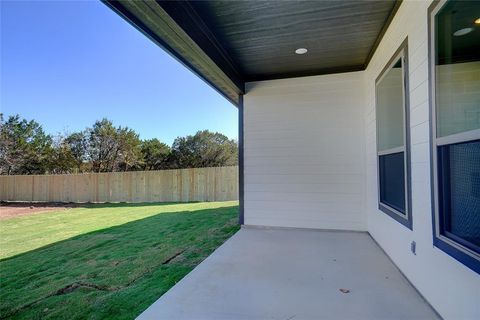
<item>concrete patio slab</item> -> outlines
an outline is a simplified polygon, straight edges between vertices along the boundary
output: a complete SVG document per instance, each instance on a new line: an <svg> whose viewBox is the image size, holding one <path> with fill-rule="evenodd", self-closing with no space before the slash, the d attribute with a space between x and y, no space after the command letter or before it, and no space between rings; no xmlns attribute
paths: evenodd
<svg viewBox="0 0 480 320"><path fill-rule="evenodd" d="M367 233L284 229L269 229L243 228L137 318L142 320L153 319L342 319L438 319L438 315L417 292Z"/></svg>

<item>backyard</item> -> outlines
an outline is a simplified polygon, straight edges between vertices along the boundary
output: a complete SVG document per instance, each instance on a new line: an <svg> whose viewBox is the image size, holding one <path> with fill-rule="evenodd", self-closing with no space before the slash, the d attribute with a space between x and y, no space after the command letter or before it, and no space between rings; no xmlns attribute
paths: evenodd
<svg viewBox="0 0 480 320"><path fill-rule="evenodd" d="M70 208L60 208L36 214L4 217L0 221L0 264L1 282L0 299L0 319L133 319L189 272L227 239L238 230L238 201L225 202L193 203L94 204Z"/></svg>

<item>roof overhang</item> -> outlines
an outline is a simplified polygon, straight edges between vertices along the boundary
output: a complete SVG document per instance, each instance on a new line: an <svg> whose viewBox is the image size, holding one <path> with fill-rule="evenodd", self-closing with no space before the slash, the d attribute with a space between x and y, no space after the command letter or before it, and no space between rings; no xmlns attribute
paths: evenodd
<svg viewBox="0 0 480 320"><path fill-rule="evenodd" d="M370 1L351 1L345 0L323 1L169 1L103 0L108 6L218 91L235 105L239 104L241 95L246 91L244 82L364 70L367 65L401 2L396 0ZM294 52L297 47L307 47L309 51L306 55L298 56Z"/></svg>

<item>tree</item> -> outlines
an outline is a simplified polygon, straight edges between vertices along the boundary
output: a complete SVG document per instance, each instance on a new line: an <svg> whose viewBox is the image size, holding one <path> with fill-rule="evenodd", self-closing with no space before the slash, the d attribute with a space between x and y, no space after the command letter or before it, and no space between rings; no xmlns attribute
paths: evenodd
<svg viewBox="0 0 480 320"><path fill-rule="evenodd" d="M61 174L72 173L76 171L77 167L77 162L74 156L70 147L66 142L63 136L59 136L53 144L53 149L49 159L49 172L55 174Z"/></svg>
<svg viewBox="0 0 480 320"><path fill-rule="evenodd" d="M85 130L80 132L76 132L69 135L65 138L65 143L68 147L74 160L77 172L83 172L85 163L87 160L87 149L88 145Z"/></svg>
<svg viewBox="0 0 480 320"><path fill-rule="evenodd" d="M158 170L168 168L169 166L168 162L170 153L170 147L164 143L160 142L158 139L154 138L155 139L143 140L140 147L143 158L142 166L143 170Z"/></svg>
<svg viewBox="0 0 480 320"><path fill-rule="evenodd" d="M5 174L42 174L48 171L49 161L53 151L52 144L52 139L50 135L45 134L40 124L33 120L29 121L25 119L21 119L19 115L10 116L6 122L0 113L0 173Z"/></svg>
<svg viewBox="0 0 480 320"><path fill-rule="evenodd" d="M96 121L92 127L87 129L87 135L88 147L87 152L89 159L92 163L93 172L104 172L113 171L116 160L117 162L118 152L118 148L117 133L111 121L103 119L100 121Z"/></svg>
<svg viewBox="0 0 480 320"><path fill-rule="evenodd" d="M141 142L137 133L133 130L126 127L117 127L117 139L119 148L117 170L124 171L132 170L137 169L140 167L142 159L141 148Z"/></svg>
<svg viewBox="0 0 480 320"><path fill-rule="evenodd" d="M104 119L100 121L96 121L92 128L87 128L87 140L88 144L87 151L88 158L92 163L93 172L112 172L118 170L128 170L135 167L139 164L141 159L140 144L139 135L127 127L121 127L115 128L110 120Z"/></svg>
<svg viewBox="0 0 480 320"><path fill-rule="evenodd" d="M133 130L127 127L115 127L110 120L104 119L95 122L93 126L82 131L69 134L58 135L55 139L45 133L40 124L32 120L21 119L19 115L10 116L6 122L0 112L0 174L27 174L92 172L105 172L135 170L156 170L172 168L188 168L237 165L237 141L228 139L225 135L204 130L188 136L175 139L172 148L156 139L140 140L138 134Z"/></svg>
<svg viewBox="0 0 480 320"><path fill-rule="evenodd" d="M172 146L171 161L172 167L179 168L211 167L220 166L225 166L236 165L238 160L238 150L237 143L219 132L213 133L207 130L199 131L195 134L196 135L176 138Z"/></svg>

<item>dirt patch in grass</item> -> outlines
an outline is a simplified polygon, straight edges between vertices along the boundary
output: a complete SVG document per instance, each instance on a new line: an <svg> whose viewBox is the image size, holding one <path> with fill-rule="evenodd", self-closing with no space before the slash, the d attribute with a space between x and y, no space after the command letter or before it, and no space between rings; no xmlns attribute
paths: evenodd
<svg viewBox="0 0 480 320"><path fill-rule="evenodd" d="M61 211L73 208L79 207L82 205L76 204L52 203L36 203L14 202L2 202L0 205L0 220L5 219L21 216L25 216L53 211Z"/></svg>

